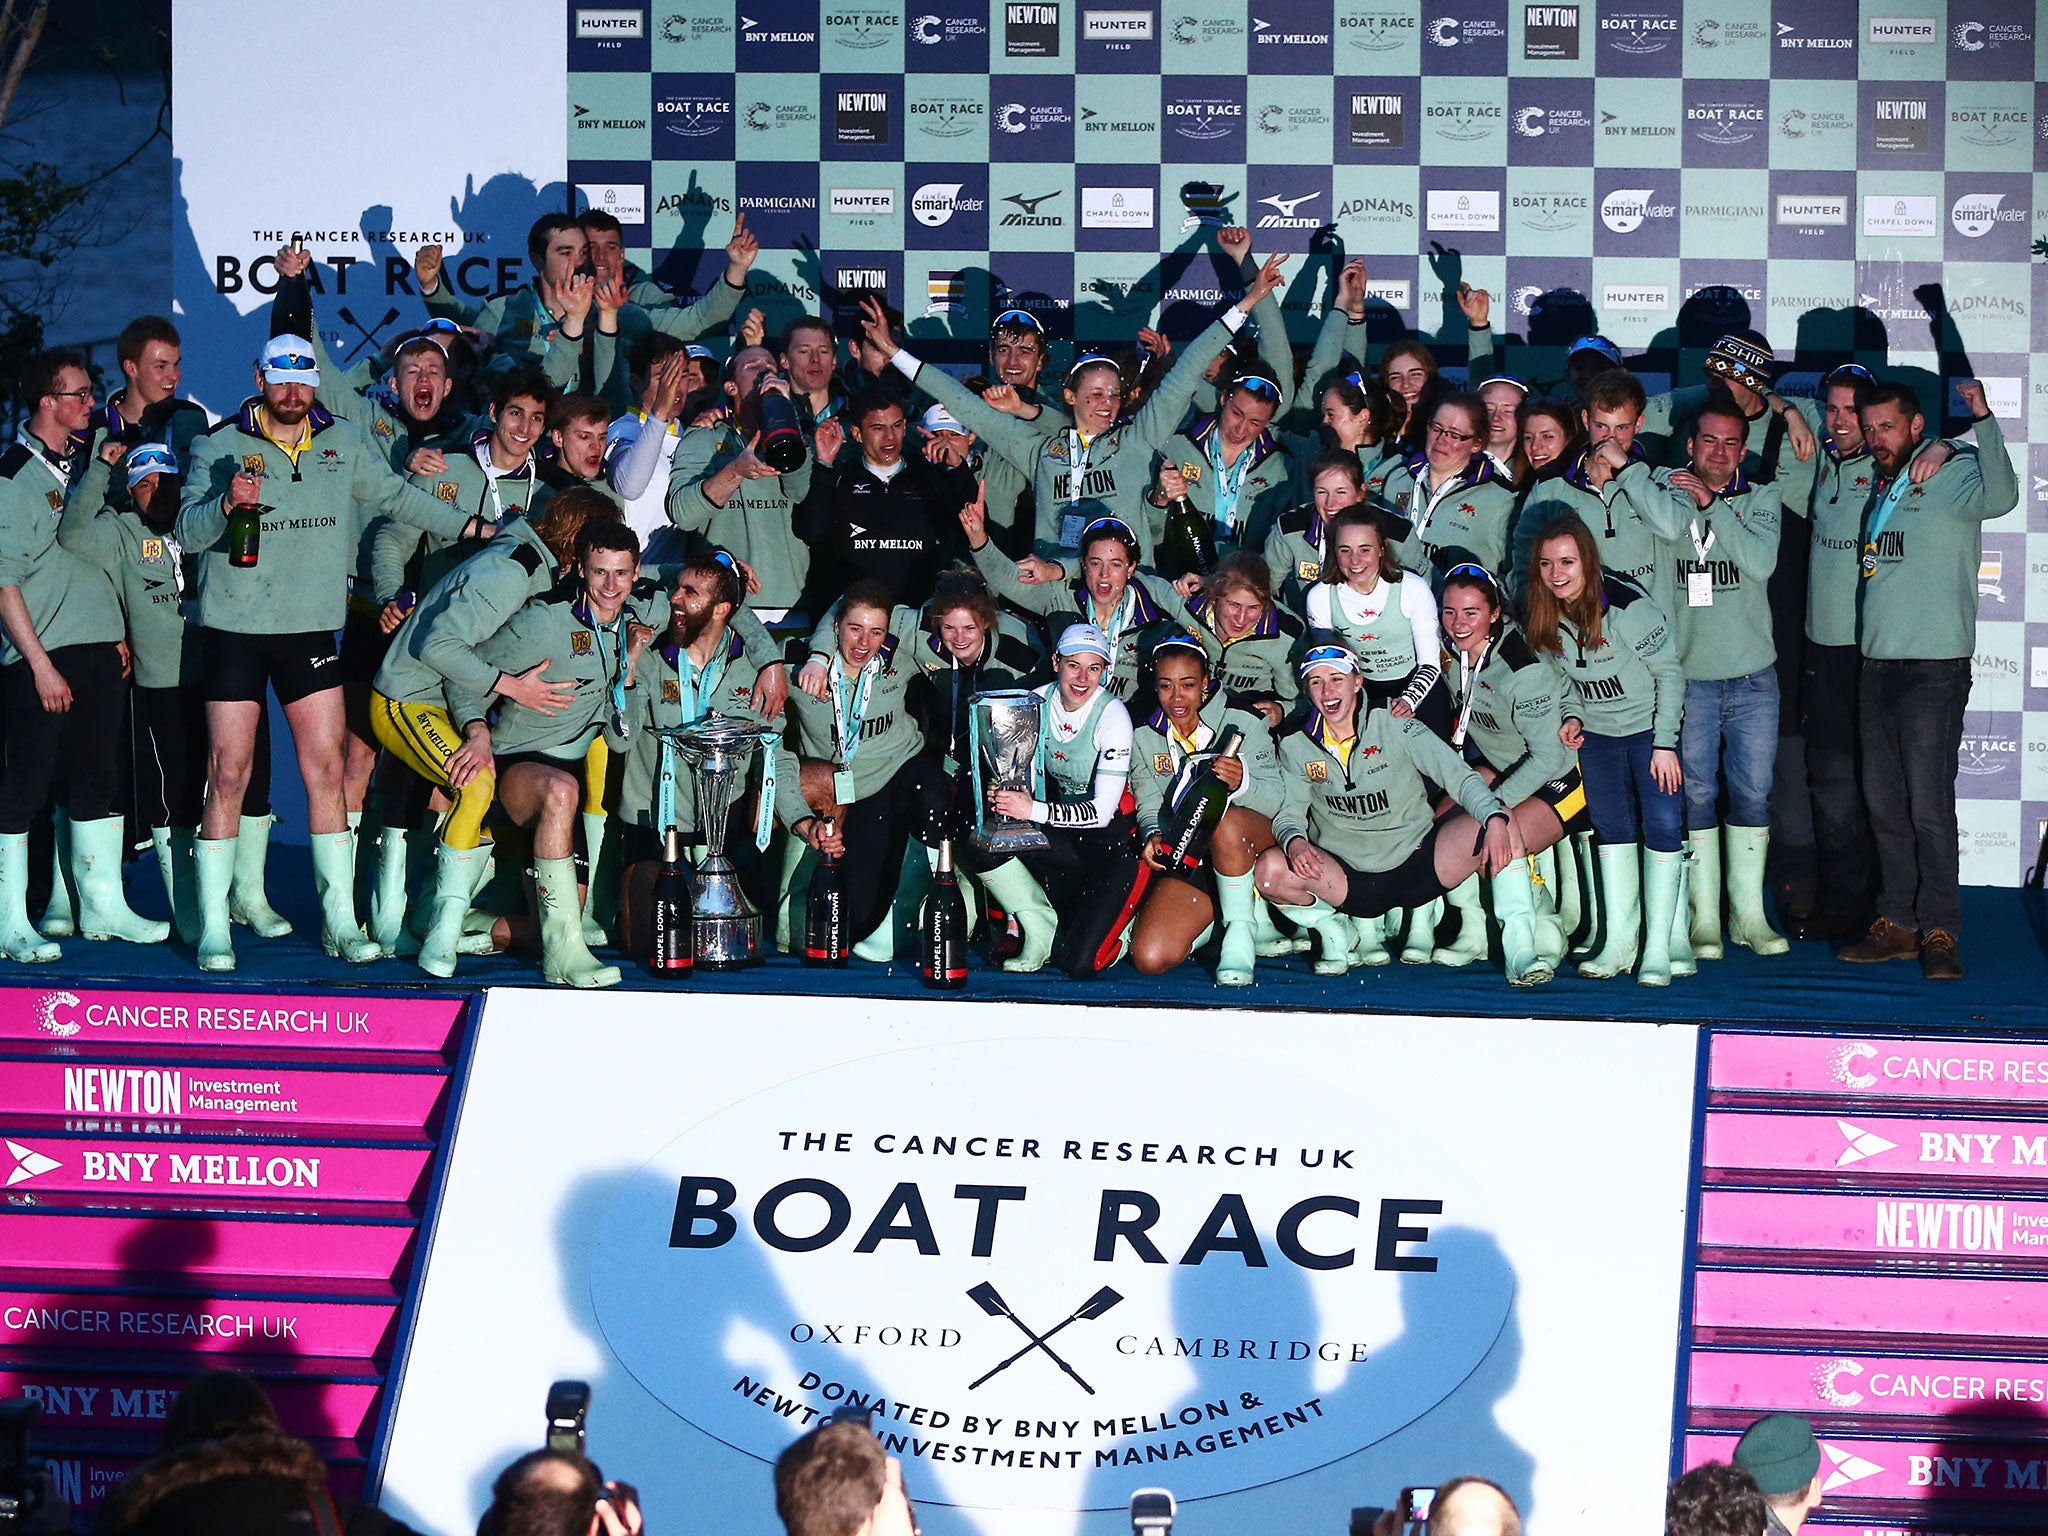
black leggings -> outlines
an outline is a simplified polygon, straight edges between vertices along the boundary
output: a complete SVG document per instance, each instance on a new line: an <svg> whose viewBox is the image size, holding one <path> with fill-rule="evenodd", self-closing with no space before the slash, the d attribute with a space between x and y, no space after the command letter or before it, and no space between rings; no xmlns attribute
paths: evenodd
<svg viewBox="0 0 2048 1536"><path fill-rule="evenodd" d="M921 756L906 763L879 791L842 807L841 830L846 849L839 865L848 942L856 942L872 932L888 912L899 881L902 864L911 836L934 848L942 838L953 786L937 760Z"/></svg>
<svg viewBox="0 0 2048 1536"><path fill-rule="evenodd" d="M198 827L207 779L209 737L203 688L192 686L135 689L135 778L137 810L149 827ZM243 802L242 816L259 817L270 815L270 727L266 707L259 712L248 785Z"/></svg>
<svg viewBox="0 0 2048 1536"><path fill-rule="evenodd" d="M58 647L48 657L72 690L70 709L57 714L44 710L29 663L21 659L0 669L0 705L7 719L4 768L0 770L0 835L24 834L44 811L54 785L61 790L57 798L73 821L98 821L115 814L119 789L118 748L125 689L117 647L111 642Z"/></svg>
<svg viewBox="0 0 2048 1536"><path fill-rule="evenodd" d="M1119 937L1135 916L1145 873L1134 815L1124 811L1105 829L1078 830L1042 827L1051 844L1047 850L1021 855L1024 864L1040 880L1059 915L1059 934L1051 960L1058 968L1076 980L1093 978L1115 963Z"/></svg>

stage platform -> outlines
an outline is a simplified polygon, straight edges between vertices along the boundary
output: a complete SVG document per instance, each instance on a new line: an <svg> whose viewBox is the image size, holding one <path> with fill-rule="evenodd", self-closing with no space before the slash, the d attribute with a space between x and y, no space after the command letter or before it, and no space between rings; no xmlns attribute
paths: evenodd
<svg viewBox="0 0 2048 1536"><path fill-rule="evenodd" d="M1967 975L1961 984L1928 984L1911 961L1858 967L1835 961L1828 945L1795 942L1788 955L1763 960L1731 945L1727 957L1660 991L1623 981L1594 982L1566 974L1537 989L1509 989L1494 966L1357 968L1339 981L1314 977L1304 956L1262 961L1251 989L1219 989L1199 963L1150 979L1124 966L1090 983L1076 983L1052 970L1020 977L989 968L977 953L964 999L974 1001L1505 1017L1584 1018L1665 1022L2048 1031L2048 898L2027 890L1965 888L1962 952ZM236 930L239 969L229 977L202 976L187 949L66 941L63 960L47 967L0 967L4 983L45 985L56 980L268 990L306 988L444 989L540 985L537 960L510 956L464 959L454 981L437 982L406 961L349 966L321 954L309 861L303 846L274 844L268 886L274 905L297 926L291 938L268 942ZM624 987L672 991L678 995L761 994L877 998L928 996L911 964L850 963L843 971L812 970L778 954L758 969L660 985L626 961ZM136 910L164 916L157 881L147 871L133 883Z"/></svg>

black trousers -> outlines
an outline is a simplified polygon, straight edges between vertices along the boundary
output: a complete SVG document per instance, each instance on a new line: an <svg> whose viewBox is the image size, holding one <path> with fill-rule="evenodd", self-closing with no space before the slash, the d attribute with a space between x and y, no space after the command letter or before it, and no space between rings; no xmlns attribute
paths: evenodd
<svg viewBox="0 0 2048 1536"><path fill-rule="evenodd" d="M49 652L50 660L72 690L70 709L57 714L44 709L29 663L22 659L0 669L0 705L7 717L4 767L0 767L0 834L25 834L45 809L53 786L58 789L58 802L73 821L96 821L118 813L120 779L117 755L126 688L116 646L110 642L62 647Z"/></svg>
<svg viewBox="0 0 2048 1536"><path fill-rule="evenodd" d="M1023 855L1023 861L1045 888L1061 920L1052 962L1070 977L1084 981L1108 969L1117 959L1119 937L1135 916L1146 868L1141 862L1141 846L1134 815L1125 810L1107 828L1084 830L1043 827L1051 846L1044 851Z"/></svg>
<svg viewBox="0 0 2048 1536"><path fill-rule="evenodd" d="M1856 647L1805 645L1799 694L1817 862L1817 889L1822 907L1861 916L1876 892L1876 859L1861 781L1862 752L1859 700L1862 659Z"/></svg>
<svg viewBox="0 0 2048 1536"><path fill-rule="evenodd" d="M846 850L839 864L846 929L851 943L866 937L881 922L893 901L908 843L913 836L926 845L936 847L943 836L954 786L936 759L921 755L908 761L879 791L843 807L841 825Z"/></svg>
<svg viewBox="0 0 2048 1536"><path fill-rule="evenodd" d="M1859 690L1865 795L1880 866L1879 914L1901 928L1957 933L1960 925L1959 841L1955 786L1964 715L1971 688L1971 660L1967 658L1938 660L1863 660Z"/></svg>
<svg viewBox="0 0 2048 1536"><path fill-rule="evenodd" d="M135 689L136 734L135 739L136 801L145 826L195 828L199 823L205 791L210 740L203 689L195 686ZM267 708L259 712L249 780L242 815L257 818L270 814L270 729Z"/></svg>

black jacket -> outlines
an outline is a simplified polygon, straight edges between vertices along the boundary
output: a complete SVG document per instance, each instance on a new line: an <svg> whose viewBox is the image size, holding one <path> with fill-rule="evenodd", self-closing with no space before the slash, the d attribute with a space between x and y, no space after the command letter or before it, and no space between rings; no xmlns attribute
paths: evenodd
<svg viewBox="0 0 2048 1536"><path fill-rule="evenodd" d="M887 482L874 475L853 449L834 468L814 470L811 493L795 512L794 529L812 552L805 607L812 614L822 613L858 578L875 578L888 587L896 604L919 607L931 597L937 577L949 563L966 559L966 542L957 514L975 495L972 472L933 465L914 450L905 454L901 469Z"/></svg>

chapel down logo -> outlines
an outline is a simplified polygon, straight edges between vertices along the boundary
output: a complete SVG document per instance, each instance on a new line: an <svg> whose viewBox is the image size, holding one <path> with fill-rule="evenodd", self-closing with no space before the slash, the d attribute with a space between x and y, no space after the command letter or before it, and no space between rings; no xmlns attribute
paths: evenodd
<svg viewBox="0 0 2048 1536"><path fill-rule="evenodd" d="M922 1498L958 1506L1076 1511L1121 1501L1131 1472L1167 1460L1177 1494L1205 1497L1293 1476L1383 1439L1454 1393L1498 1340L1513 1304L1513 1274L1491 1236L1480 1185L1436 1145L1427 1125L1370 1116L1318 1083L1186 1050L1163 1058L1137 1042L1088 1041L1089 1081L1062 1074L1031 1041L982 1041L932 1046L844 1063L775 1086L699 1122L653 1156L593 1228L593 1309L611 1347L649 1392L706 1433L765 1460L837 1407L868 1409L888 1451L904 1459ZM1135 1103L1125 1088L1141 1073L1159 1091ZM1226 1098L1199 1089L1221 1075L1236 1085Z"/></svg>

